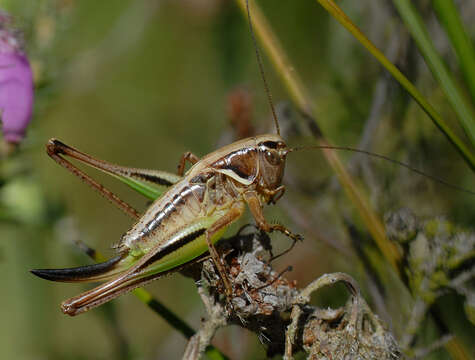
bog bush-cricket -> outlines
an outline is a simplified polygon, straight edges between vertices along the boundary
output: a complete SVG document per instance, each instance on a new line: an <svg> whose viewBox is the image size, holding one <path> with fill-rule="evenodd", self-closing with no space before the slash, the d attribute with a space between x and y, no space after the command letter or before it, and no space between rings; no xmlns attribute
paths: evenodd
<svg viewBox="0 0 475 360"><path fill-rule="evenodd" d="M49 280L71 282L94 281L107 281L102 285L63 302L61 307L64 313L71 315L79 314L149 282L194 261L208 250L223 283L223 292L229 299L235 290L227 275L227 266L214 246L229 225L241 217L247 206L259 230L266 232L279 231L295 241L301 237L283 225L268 222L263 213L265 204L276 203L284 195L285 187L282 182L287 155L306 147L289 147L279 133L278 121L270 98L269 100L276 126L276 134L264 134L240 140L210 153L200 158L192 153L184 153L180 161L177 174L162 171L119 166L89 156L55 139L51 139L47 144L48 154L56 161L86 182L136 221L130 230L126 232L117 246L117 256L103 263L76 268L47 270L33 270L34 274ZM142 214L65 159L63 155L69 156L84 163L114 176L149 197L157 200ZM257 56L267 93L270 97L258 52L256 47ZM314 145L314 148L335 149L339 147ZM190 162L193 166L185 172L185 162Z"/></svg>

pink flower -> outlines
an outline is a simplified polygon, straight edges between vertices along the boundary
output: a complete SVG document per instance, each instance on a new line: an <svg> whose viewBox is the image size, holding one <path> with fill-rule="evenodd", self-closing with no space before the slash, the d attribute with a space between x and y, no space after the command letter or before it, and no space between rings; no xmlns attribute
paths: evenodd
<svg viewBox="0 0 475 360"><path fill-rule="evenodd" d="M9 23L0 15L0 117L2 121L2 128L5 140L10 143L19 143L25 135L27 126L30 121L32 113L34 96L34 90L33 77L29 61L21 49L18 40L13 31L5 28L5 23Z"/></svg>

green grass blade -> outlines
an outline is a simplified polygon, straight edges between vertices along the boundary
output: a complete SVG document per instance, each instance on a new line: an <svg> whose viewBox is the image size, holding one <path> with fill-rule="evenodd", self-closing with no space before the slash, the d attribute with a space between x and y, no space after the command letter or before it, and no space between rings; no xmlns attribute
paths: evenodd
<svg viewBox="0 0 475 360"><path fill-rule="evenodd" d="M462 71L470 93L473 103L475 103L475 49L472 42L468 36L453 0L433 0L432 4L440 21L448 35L458 57Z"/></svg>
<svg viewBox="0 0 475 360"><path fill-rule="evenodd" d="M475 145L475 116L470 104L466 102L457 86L450 75L443 61L437 52L429 36L422 19L414 6L410 0L392 0L399 13L413 37L419 49L431 71L439 83L442 89L446 95L467 135L473 145ZM450 0L444 0L446 4Z"/></svg>
<svg viewBox="0 0 475 360"><path fill-rule="evenodd" d="M142 288L137 288L131 292L153 311L160 316L170 325L188 339L190 339L196 332L194 329L178 316L150 294L149 292ZM205 353L210 360L226 360L229 358L215 347L211 345L206 347ZM85 245L84 249L91 250L86 252L94 261L99 262L106 261L106 258L100 253L84 244Z"/></svg>
<svg viewBox="0 0 475 360"><path fill-rule="evenodd" d="M475 156L455 133L449 127L437 112L417 89L399 70L396 66L389 61L380 50L375 47L372 43L346 15L332 0L316 0L338 21L373 55L413 98L421 107L459 152L471 169L475 171Z"/></svg>
<svg viewBox="0 0 475 360"><path fill-rule="evenodd" d="M303 84L295 68L286 55L273 31L262 12L257 5L253 2L251 12L254 31L261 41L265 50L286 87L292 100L308 121L309 125L318 141L319 145L326 146L331 145L321 133L314 116L315 110L315 105L312 98ZM369 232L385 258L391 265L396 272L399 272L399 265L401 256L394 244L389 241L386 236L383 224L378 215L373 211L367 196L350 175L334 150L326 149L323 153L327 161L336 173L344 191L357 210ZM247 14L245 0L236 0L244 14Z"/></svg>
<svg viewBox="0 0 475 360"><path fill-rule="evenodd" d="M380 50L376 48L336 4L331 0L317 0L326 10L348 30L364 46L370 51L373 55L410 94L429 116L440 130L444 133L449 140L458 150L472 170L475 170L474 156L460 139L454 134L435 110L409 80L388 60ZM465 350L456 337L455 337L444 346L454 359L464 360L469 358Z"/></svg>
<svg viewBox="0 0 475 360"><path fill-rule="evenodd" d="M312 122L314 133L318 135L320 145L329 144L319 132L318 125L313 116L315 106L293 65L287 57L266 19L256 4L254 3L251 11L254 30L256 34L260 39L264 48L288 90L292 100L303 114ZM470 167L475 171L475 157L455 134L448 127L439 115L411 83L361 32L332 0L316 0L326 9L356 37L383 65L391 73L422 107L434 122L443 132L459 151ZM325 150L324 153L327 160L338 176L346 193L359 212L365 224L383 255L396 271L401 276L399 266L401 259L401 255L395 247L387 238L382 223L372 209L366 196L355 184L354 180L349 175L335 152ZM446 345L446 349L457 359L467 359L465 351L455 337ZM245 14L247 13L245 0L236 0Z"/></svg>

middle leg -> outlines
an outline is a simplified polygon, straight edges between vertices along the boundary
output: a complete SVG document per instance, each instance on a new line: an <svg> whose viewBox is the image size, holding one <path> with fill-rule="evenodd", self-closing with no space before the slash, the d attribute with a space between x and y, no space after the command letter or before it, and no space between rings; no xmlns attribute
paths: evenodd
<svg viewBox="0 0 475 360"><path fill-rule="evenodd" d="M200 160L197 156L190 152L185 152L182 156L179 162L178 169L177 173L178 173L179 176L183 176L184 174L185 165L186 161L188 161L194 165L195 164Z"/></svg>
<svg viewBox="0 0 475 360"><path fill-rule="evenodd" d="M219 255L214 245L211 240L213 235L217 233L220 230L228 226L242 215L244 211L244 207L243 204L236 203L238 204L233 205L229 211L223 216L210 226L205 233L206 239L210 254L216 266L225 288L226 295L229 299L232 294L232 287L229 281L226 271L225 265L223 259Z"/></svg>

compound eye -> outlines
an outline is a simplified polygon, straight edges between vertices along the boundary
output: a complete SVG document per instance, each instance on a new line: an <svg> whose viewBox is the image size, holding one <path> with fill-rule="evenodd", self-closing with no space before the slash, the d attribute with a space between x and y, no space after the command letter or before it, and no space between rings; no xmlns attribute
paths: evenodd
<svg viewBox="0 0 475 360"><path fill-rule="evenodd" d="M281 159L279 155L276 151L269 151L269 150L265 152L265 157L268 162L272 165L279 165L281 161Z"/></svg>

